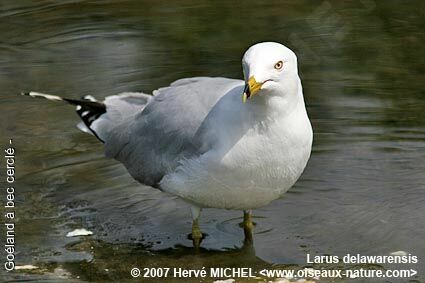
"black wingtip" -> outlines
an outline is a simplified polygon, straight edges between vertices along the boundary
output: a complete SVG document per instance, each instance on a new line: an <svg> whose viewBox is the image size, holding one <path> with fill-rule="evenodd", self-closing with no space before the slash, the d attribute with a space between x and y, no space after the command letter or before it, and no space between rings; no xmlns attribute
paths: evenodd
<svg viewBox="0 0 425 283"><path fill-rule="evenodd" d="M97 101L94 97L90 96L86 96L80 100L76 99L64 98L59 96L31 91L29 92L21 92L21 96L22 95L28 96L36 98L41 98L54 101L63 101L73 105L77 106L76 111L88 129L90 129L95 136L101 141L104 142L90 126L93 122L103 114L106 113L106 106L104 103Z"/></svg>

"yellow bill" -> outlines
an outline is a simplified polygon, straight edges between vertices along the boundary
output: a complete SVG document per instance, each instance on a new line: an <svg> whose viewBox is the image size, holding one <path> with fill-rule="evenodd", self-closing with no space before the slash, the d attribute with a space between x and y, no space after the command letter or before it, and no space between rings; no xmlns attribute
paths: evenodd
<svg viewBox="0 0 425 283"><path fill-rule="evenodd" d="M254 95L260 90L263 83L260 83L255 80L254 76L251 76L248 81L245 85L244 91L242 96L242 100L244 104L245 103L247 99Z"/></svg>

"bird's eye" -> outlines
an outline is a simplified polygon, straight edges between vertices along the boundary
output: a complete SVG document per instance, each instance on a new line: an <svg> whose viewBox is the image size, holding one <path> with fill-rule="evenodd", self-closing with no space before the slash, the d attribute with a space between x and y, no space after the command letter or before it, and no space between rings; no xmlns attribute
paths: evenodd
<svg viewBox="0 0 425 283"><path fill-rule="evenodd" d="M274 66L274 67L276 70L280 70L283 66L283 61L278 61Z"/></svg>

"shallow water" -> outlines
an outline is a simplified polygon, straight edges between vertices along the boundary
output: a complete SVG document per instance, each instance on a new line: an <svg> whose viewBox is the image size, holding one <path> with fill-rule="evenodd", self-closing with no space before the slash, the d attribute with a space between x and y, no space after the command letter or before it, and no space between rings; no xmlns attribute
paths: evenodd
<svg viewBox="0 0 425 283"><path fill-rule="evenodd" d="M148 1L10 1L0 4L0 45L1 133L3 149L11 137L17 150L16 214L17 264L33 264L42 268L36 272L0 273L5 280L111 280L130 279L130 267L159 266L181 266L195 268L209 266L280 267L300 268L306 266L306 253L338 255L353 254L384 255L401 250L419 257L419 264L404 266L420 271L415 280L425 280L425 222L425 104L423 87L424 43L423 1L398 2L369 0L344 3L337 1L271 1L261 5L259 1L177 1L173 3ZM254 212L256 225L253 246L243 245L243 232L238 223L242 221L242 212L211 209L203 210L200 227L207 235L199 253L194 252L187 237L191 226L188 208L181 200L134 182L119 163L103 158L102 145L95 139L75 129L78 118L68 106L18 96L22 90L34 90L76 98L89 94L101 98L124 91L151 91L182 77L197 76L221 76L241 78L240 54L251 44L265 39L284 43L298 54L305 98L315 134L312 156L302 177L284 197ZM95 233L92 237L66 238L66 233L81 226ZM381 267L395 269L395 264Z"/></svg>

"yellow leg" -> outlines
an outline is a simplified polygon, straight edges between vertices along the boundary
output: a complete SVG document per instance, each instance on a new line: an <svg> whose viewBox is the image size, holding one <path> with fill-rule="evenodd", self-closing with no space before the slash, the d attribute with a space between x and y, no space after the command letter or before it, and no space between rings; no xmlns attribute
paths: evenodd
<svg viewBox="0 0 425 283"><path fill-rule="evenodd" d="M194 205L191 206L192 220L193 218L192 227L192 232L191 237L195 248L199 248L203 237L199 224L198 220L200 215L201 210L202 209Z"/></svg>
<svg viewBox="0 0 425 283"><path fill-rule="evenodd" d="M198 221L198 219L194 219L192 225L192 238L193 244L195 248L199 248L202 240L202 233L199 226Z"/></svg>
<svg viewBox="0 0 425 283"><path fill-rule="evenodd" d="M253 241L253 235L252 235L254 227L254 223L252 221L252 211L250 210L245 210L244 213L243 227L244 231L245 239L245 243L252 243Z"/></svg>

